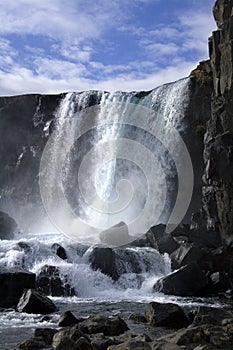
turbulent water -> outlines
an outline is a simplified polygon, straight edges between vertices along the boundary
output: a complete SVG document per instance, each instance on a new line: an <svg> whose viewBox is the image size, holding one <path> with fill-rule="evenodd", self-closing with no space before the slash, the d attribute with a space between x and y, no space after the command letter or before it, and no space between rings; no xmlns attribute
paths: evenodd
<svg viewBox="0 0 233 350"><path fill-rule="evenodd" d="M99 232L122 221L127 224L132 240L144 233L152 226L160 222L178 224L185 214L191 198L192 184L192 168L190 158L179 132L185 129L184 116L189 99L189 79L184 79L174 83L164 85L146 94L116 92L111 94L104 92L96 93L93 101L93 92L75 93L70 93L65 96L57 112L57 126L56 130L49 139L42 157L40 173L40 187L44 205L49 216L58 230L77 241L81 241L88 244L99 241ZM186 177L182 176L185 168Z"/></svg>

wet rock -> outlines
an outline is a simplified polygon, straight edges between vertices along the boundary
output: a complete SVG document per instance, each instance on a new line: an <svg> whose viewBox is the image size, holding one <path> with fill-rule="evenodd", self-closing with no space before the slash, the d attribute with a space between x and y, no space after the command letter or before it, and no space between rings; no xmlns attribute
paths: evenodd
<svg viewBox="0 0 233 350"><path fill-rule="evenodd" d="M60 318L58 323L59 327L63 327L72 326L78 323L79 322L81 321L77 319L71 311L65 311L65 312L61 314Z"/></svg>
<svg viewBox="0 0 233 350"><path fill-rule="evenodd" d="M142 314L134 313L129 316L129 320L131 320L138 323L146 323L147 321L147 319Z"/></svg>
<svg viewBox="0 0 233 350"><path fill-rule="evenodd" d="M40 292L46 295L59 296L71 296L75 295L75 292L66 279L64 276L64 281L61 279L60 274L59 268L55 266L46 265L42 267L42 268L36 279L36 286L39 292Z"/></svg>
<svg viewBox="0 0 233 350"><path fill-rule="evenodd" d="M58 335L60 334L58 333L54 335L53 348L56 350L78 350L76 343L69 337L68 336L64 336L57 338L57 334Z"/></svg>
<svg viewBox="0 0 233 350"><path fill-rule="evenodd" d="M201 344L205 343L205 336L202 327L197 326L199 327L195 327L178 330L177 332L170 334L169 334L158 339L159 340L164 340L171 343L181 346L185 346L193 343L194 344Z"/></svg>
<svg viewBox="0 0 233 350"><path fill-rule="evenodd" d="M217 248L221 246L223 244L222 243L221 237L218 231L211 230L207 230L205 226L204 228L203 226L197 229L193 229L191 230L189 235L189 239L188 239L190 243L195 243L201 246L211 248Z"/></svg>
<svg viewBox="0 0 233 350"><path fill-rule="evenodd" d="M185 314L181 308L178 305L170 303L164 303L164 304L156 302L152 302L147 305L144 316L149 323L150 325L158 327L164 327L177 329L185 327L189 324L189 322Z"/></svg>
<svg viewBox="0 0 233 350"><path fill-rule="evenodd" d="M16 232L17 226L17 225L14 219L7 214L7 213L0 211L0 239L5 240L10 240L14 239L14 233Z"/></svg>
<svg viewBox="0 0 233 350"><path fill-rule="evenodd" d="M64 329L57 332L53 337L52 346L56 349L68 349L64 346L71 346L71 348L73 347L80 338L86 338L89 342L89 339L83 332L78 329L74 327L72 328ZM77 348L77 346L75 350L79 350Z"/></svg>
<svg viewBox="0 0 233 350"><path fill-rule="evenodd" d="M231 311L218 308L214 308L203 306L202 306L198 308L197 313L194 319L193 324L194 326L206 324L217 325L221 324L224 319L228 319L233 317L233 313Z"/></svg>
<svg viewBox="0 0 233 350"><path fill-rule="evenodd" d="M177 269L190 263L194 262L198 262L202 259L205 254L205 251L199 247L194 245L189 244L185 243L187 244L182 244L178 249L173 252L170 256L172 263L172 267L173 269Z"/></svg>
<svg viewBox="0 0 233 350"><path fill-rule="evenodd" d="M217 326L211 327L209 326L204 329L204 334L205 336L208 340L210 344L217 348L226 348L231 344L232 336L228 335L224 330L222 327Z"/></svg>
<svg viewBox="0 0 233 350"><path fill-rule="evenodd" d="M27 340L26 340L20 343L19 346L20 349L27 350L48 349L48 347L45 342L44 342L42 338L32 338Z"/></svg>
<svg viewBox="0 0 233 350"><path fill-rule="evenodd" d="M117 345L112 345L107 348L107 350L147 350L151 350L151 345L148 341L146 337L143 337L139 335L140 336L137 336L124 342ZM150 342L150 339L149 340Z"/></svg>
<svg viewBox="0 0 233 350"><path fill-rule="evenodd" d="M196 263L192 263L183 267L167 276L160 279L156 282L153 288L156 291L171 295L184 296L193 296L200 295L204 289L208 284L208 280L207 278L200 268Z"/></svg>
<svg viewBox="0 0 233 350"><path fill-rule="evenodd" d="M77 255L81 257L85 254L89 247L85 245L81 244L78 244L77 249Z"/></svg>
<svg viewBox="0 0 233 350"><path fill-rule="evenodd" d="M32 273L22 269L10 268L0 267L0 283L1 287L0 290L0 307L7 308L16 306L25 288L35 288L35 283L36 275Z"/></svg>
<svg viewBox="0 0 233 350"><path fill-rule="evenodd" d="M59 257L64 260L67 260L67 255L65 250L60 244L56 243L54 243L51 248L53 252L54 253Z"/></svg>
<svg viewBox="0 0 233 350"><path fill-rule="evenodd" d="M147 238L150 243L151 247L155 248L156 249L162 254L166 253L170 254L175 250L177 249L179 245L177 241L175 240L171 234L166 233L166 225L161 224L156 226L151 227L149 231L146 235Z"/></svg>
<svg viewBox="0 0 233 350"><path fill-rule="evenodd" d="M54 303L47 297L43 295L32 289L28 289L26 290L25 290L18 303L17 307L17 311L22 312L40 314L46 314L53 313L56 309L56 307Z"/></svg>
<svg viewBox="0 0 233 350"><path fill-rule="evenodd" d="M29 244L23 241L21 241L17 243L18 246L20 250L25 251L23 252L28 253L32 251L32 249Z"/></svg>
<svg viewBox="0 0 233 350"><path fill-rule="evenodd" d="M128 230L128 226L123 222L121 222L100 233L99 236L101 243L103 243L111 247L112 246L123 246L129 243L132 239L129 235Z"/></svg>
<svg viewBox="0 0 233 350"><path fill-rule="evenodd" d="M43 339L44 343L48 345L51 345L52 343L54 334L58 332L58 330L49 328L37 328L34 333L35 338L38 338Z"/></svg>
<svg viewBox="0 0 233 350"><path fill-rule="evenodd" d="M110 248L99 247L95 247L92 251L89 257L90 266L91 266L93 270L99 270L103 273L109 276L114 280L118 280L119 276L117 272L116 259L116 255L114 251Z"/></svg>
<svg viewBox="0 0 233 350"><path fill-rule="evenodd" d="M104 316L98 315L97 316L93 316L84 321L80 323L79 324L79 329L83 332L87 334L99 333L103 333L105 335L112 336L116 336L121 334L128 330L128 327L126 323L119 317L108 318Z"/></svg>
<svg viewBox="0 0 233 350"><path fill-rule="evenodd" d="M154 342L152 345L151 349L154 350L180 350L183 349L179 346L178 345L166 342Z"/></svg>

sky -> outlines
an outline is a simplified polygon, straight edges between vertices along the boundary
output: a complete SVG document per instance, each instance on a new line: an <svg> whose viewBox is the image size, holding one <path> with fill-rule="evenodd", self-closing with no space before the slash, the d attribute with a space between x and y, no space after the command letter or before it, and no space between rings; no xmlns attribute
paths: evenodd
<svg viewBox="0 0 233 350"><path fill-rule="evenodd" d="M52 94L71 91L98 90L115 91L119 90L128 91L150 90L161 84L177 80L186 76L197 66L198 62L208 58L208 38L216 27L212 14L213 0L56 0L0 0L0 95L12 95L28 93L45 93Z"/></svg>

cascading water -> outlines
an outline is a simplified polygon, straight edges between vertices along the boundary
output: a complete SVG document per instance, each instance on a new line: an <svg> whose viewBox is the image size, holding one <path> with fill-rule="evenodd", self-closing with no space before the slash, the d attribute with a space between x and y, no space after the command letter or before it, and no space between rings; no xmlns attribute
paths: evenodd
<svg viewBox="0 0 233 350"><path fill-rule="evenodd" d="M119 92L111 94L104 92L96 93L95 103L89 104L94 92L75 93L67 94L62 102L57 113L57 130L49 139L41 160L40 183L41 193L47 213L59 230L77 241L89 244L98 242L99 233L103 230L123 221L128 225L129 233L132 240L144 233L152 226L162 221L167 223L178 224L185 212L189 203L192 174L190 170L188 187L181 174L183 166L186 170L191 168L191 161L179 133L184 128L183 118L189 97L189 79L184 79L177 82L159 87L147 94L142 98L136 93L125 93ZM181 197L185 197L183 191L187 191L186 198L181 206ZM173 209L176 195L176 209Z"/></svg>

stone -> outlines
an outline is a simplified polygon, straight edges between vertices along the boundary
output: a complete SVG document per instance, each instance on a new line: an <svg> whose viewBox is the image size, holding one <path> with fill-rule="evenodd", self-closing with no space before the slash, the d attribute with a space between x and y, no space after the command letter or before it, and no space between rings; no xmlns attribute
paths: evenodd
<svg viewBox="0 0 233 350"><path fill-rule="evenodd" d="M151 348L153 350L181 350L183 349L179 346L178 345L166 342L154 342Z"/></svg>
<svg viewBox="0 0 233 350"><path fill-rule="evenodd" d="M205 253L200 247L190 244L182 244L181 246L170 255L171 260L173 269L177 269L190 263L194 262L198 262L201 260Z"/></svg>
<svg viewBox="0 0 233 350"><path fill-rule="evenodd" d="M47 297L32 289L26 289L20 299L17 306L17 311L22 312L38 314L46 314L53 313L56 309L56 307L54 303Z"/></svg>
<svg viewBox="0 0 233 350"><path fill-rule="evenodd" d="M151 345L149 342L145 342L144 340L139 339L138 340L136 336L135 338L129 340L123 343L116 345L112 345L107 348L107 350L151 350Z"/></svg>
<svg viewBox="0 0 233 350"><path fill-rule="evenodd" d="M0 293L0 307L5 308L16 307L21 296L25 288L35 288L35 282L36 276L35 274L22 269L10 268L0 267L0 286L1 284Z"/></svg>
<svg viewBox="0 0 233 350"><path fill-rule="evenodd" d="M99 270L103 273L111 277L115 281L119 279L119 275L117 272L116 259L116 255L113 249L104 247L95 247L92 251L89 257L90 266L91 266L93 270Z"/></svg>
<svg viewBox="0 0 233 350"><path fill-rule="evenodd" d="M36 287L38 291L46 295L57 296L71 296L75 295L75 291L74 290L70 285L66 278L64 276L64 280L61 279L60 274L59 268L55 266L46 265L41 268L41 269L36 279Z"/></svg>
<svg viewBox="0 0 233 350"><path fill-rule="evenodd" d="M231 311L214 307L200 306L198 309L195 317L193 323L194 326L197 326L205 324L218 325L225 319L228 319L233 317L233 313Z"/></svg>
<svg viewBox="0 0 233 350"><path fill-rule="evenodd" d="M67 260L67 255L65 250L60 244L56 243L54 243L51 248L53 253L54 253L59 257L64 260Z"/></svg>
<svg viewBox="0 0 233 350"><path fill-rule="evenodd" d="M129 235L128 230L128 226L123 222L121 222L103 231L99 234L99 236L101 243L105 244L111 247L118 246L123 246L129 243L132 239Z"/></svg>
<svg viewBox="0 0 233 350"><path fill-rule="evenodd" d="M36 338L33 338L26 340L22 342L19 344L19 348L25 350L35 350L40 349L45 350L43 349L48 349L47 345L46 344L43 340L44 339Z"/></svg>
<svg viewBox="0 0 233 350"><path fill-rule="evenodd" d="M207 278L200 268L196 263L191 263L168 275L158 280L155 284L153 288L155 291L160 292L171 295L184 296L196 296L201 294L204 289L208 284L208 280Z"/></svg>
<svg viewBox="0 0 233 350"><path fill-rule="evenodd" d="M149 324L156 327L163 327L177 329L182 328L188 326L189 322L185 314L181 308L178 305L170 303L164 303L164 304L156 302L152 302L147 305L144 315Z"/></svg>
<svg viewBox="0 0 233 350"><path fill-rule="evenodd" d="M37 328L34 333L34 337L37 338L43 339L44 343L48 345L51 345L52 343L54 334L58 332L58 330L57 329L45 328Z"/></svg>
<svg viewBox="0 0 233 350"><path fill-rule="evenodd" d="M52 344L53 348L58 349L64 349L66 350L66 347L64 346L70 346L72 350L72 347L76 346L75 350L79 350L79 348L77 348L76 343L80 338L84 338L88 340L89 342L89 339L83 332L76 328L68 328L66 329L61 330L57 332L56 332L53 338Z"/></svg>
<svg viewBox="0 0 233 350"><path fill-rule="evenodd" d="M77 319L71 311L64 311L66 312L62 313L59 319L58 325L59 327L63 327L72 326L78 323L79 322L81 321Z"/></svg>
<svg viewBox="0 0 233 350"><path fill-rule="evenodd" d="M131 320L138 323L146 323L147 321L145 317L146 316L141 315L143 314L134 313L129 316L129 320Z"/></svg>
<svg viewBox="0 0 233 350"><path fill-rule="evenodd" d="M2 211L0 211L0 239L5 240L10 240L14 239L14 233L16 232L17 226L15 220L6 213Z"/></svg>
<svg viewBox="0 0 233 350"><path fill-rule="evenodd" d="M158 339L159 341L161 340L165 340L171 343L181 346L185 346L191 344L191 343L196 344L205 343L205 338L203 328L198 326L199 327L189 327L185 329L178 330L177 332L170 334L169 334Z"/></svg>
<svg viewBox="0 0 233 350"><path fill-rule="evenodd" d="M129 329L127 325L124 320L119 317L117 317L109 318L104 316L98 315L94 316L92 316L82 322L79 323L79 329L83 332L87 334L99 333L103 333L105 335L111 336L115 336L119 335L123 333Z"/></svg>
<svg viewBox="0 0 233 350"><path fill-rule="evenodd" d="M58 333L54 335L55 341L53 341L53 348L56 350L79 350L79 349L74 341L71 340L68 336L64 336L58 339L55 339Z"/></svg>
<svg viewBox="0 0 233 350"><path fill-rule="evenodd" d="M166 225L160 224L158 225L150 228L146 235L147 238L150 243L151 247L155 248L156 249L162 254L166 253L170 254L175 250L177 249L179 245L177 241L175 240L171 234L167 233L166 232Z"/></svg>

